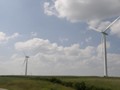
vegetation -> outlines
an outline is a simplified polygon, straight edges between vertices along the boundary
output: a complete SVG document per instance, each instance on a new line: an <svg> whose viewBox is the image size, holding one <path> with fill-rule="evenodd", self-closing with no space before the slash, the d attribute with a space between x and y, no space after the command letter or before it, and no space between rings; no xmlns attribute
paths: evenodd
<svg viewBox="0 0 120 90"><path fill-rule="evenodd" d="M30 78L24 77L0 77L0 88L4 88L10 90L75 90L69 87L65 87L61 85L57 84L54 84L50 82L44 80L40 80L38 77L39 80L35 79L34 81L34 79L29 77Z"/></svg>
<svg viewBox="0 0 120 90"><path fill-rule="evenodd" d="M9 90L120 90L120 78L108 78L92 77L41 77L43 76L39 77L35 76L30 77L29 75L29 77L17 76L3 76L5 77L0 77L0 88L5 88Z"/></svg>
<svg viewBox="0 0 120 90"><path fill-rule="evenodd" d="M51 78L47 80L53 83L55 83L68 87L70 87L76 90L110 90L112 89L105 88L95 87L94 85L90 86L88 86L84 83L86 82L66 82L61 80L57 78Z"/></svg>

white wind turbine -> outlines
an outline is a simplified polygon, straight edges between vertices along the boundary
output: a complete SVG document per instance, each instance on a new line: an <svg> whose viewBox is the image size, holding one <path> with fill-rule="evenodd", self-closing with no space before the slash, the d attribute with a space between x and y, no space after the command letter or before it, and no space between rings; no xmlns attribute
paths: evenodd
<svg viewBox="0 0 120 90"><path fill-rule="evenodd" d="M102 35L103 39L102 43L104 44L104 76L107 77L108 77L108 73L107 64L107 55L106 42L106 35L108 35L107 31L114 23L120 19L120 16L117 18L111 23L102 31L100 32ZM101 31L97 29L92 27L91 29L93 29L97 31Z"/></svg>
<svg viewBox="0 0 120 90"><path fill-rule="evenodd" d="M24 53L26 52L23 52L25 57L24 63L25 65L25 76L27 76L28 68L28 60L30 57L29 56Z"/></svg>

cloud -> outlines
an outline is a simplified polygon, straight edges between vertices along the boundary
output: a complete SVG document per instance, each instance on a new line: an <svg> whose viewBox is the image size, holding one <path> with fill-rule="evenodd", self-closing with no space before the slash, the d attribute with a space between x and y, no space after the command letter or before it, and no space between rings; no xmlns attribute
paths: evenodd
<svg viewBox="0 0 120 90"><path fill-rule="evenodd" d="M102 31L111 23L108 19L114 18L120 15L120 0L98 0L100 1L92 0L52 0L51 2L49 1L50 2L45 2L44 5L44 13L50 16L53 15L59 18L64 18L71 22L86 22L88 25L89 29L99 31L101 32ZM110 31L112 35L118 35L116 36L120 37L120 31L118 29L120 25L120 21L116 23L110 28L112 30ZM106 21L107 20L109 21Z"/></svg>
<svg viewBox="0 0 120 90"><path fill-rule="evenodd" d="M7 34L3 32L0 32L0 42L5 42L11 39L13 39L19 36L19 33L14 33L13 35L9 36L5 35Z"/></svg>
<svg viewBox="0 0 120 90"><path fill-rule="evenodd" d="M98 55L100 56L104 55L104 46L103 41L102 43L98 45L97 50ZM109 49L110 47L110 42L106 42L106 48Z"/></svg>
<svg viewBox="0 0 120 90"><path fill-rule="evenodd" d="M33 50L34 54L29 54L30 58L29 57L28 70L28 74L31 75L31 74L34 75L96 75L101 76L103 75L103 71L104 61L102 57L101 50L101 45L97 46L98 47L88 46L84 48L81 48L79 44L75 44L66 47L57 45L57 43L52 43L48 40L46 40L38 38L34 38L23 42L17 42L15 45L15 49L21 52L21 50L27 50L28 52L32 52L30 51ZM8 74L15 75L24 75L25 68L24 59L25 59L24 55L19 53L16 53L12 55L9 61L0 61L1 67L0 65L0 70L1 74L8 75ZM108 53L108 67L109 75L115 76L119 76L120 74L120 73L118 73L120 69L119 68L120 60L119 62L120 55L118 54L114 54Z"/></svg>
<svg viewBox="0 0 120 90"><path fill-rule="evenodd" d="M119 37L120 39L120 20L114 24L111 28L110 34L111 33L113 35L115 35Z"/></svg>
<svg viewBox="0 0 120 90"><path fill-rule="evenodd" d="M56 14L57 12L54 10L54 6L50 6L50 3L49 2L46 2L44 3L44 9L45 9L44 13L46 13L47 15L58 15ZM56 13L55 13L56 12Z"/></svg>
<svg viewBox="0 0 120 90"><path fill-rule="evenodd" d="M51 2L45 2L44 5L44 10L45 14L50 15L54 15L60 18L65 18L70 21L73 22L83 21L96 19L100 18L98 19L105 19L111 17L117 16L120 15L120 1L118 0L98 0L100 1L92 0L54 0Z"/></svg>
<svg viewBox="0 0 120 90"><path fill-rule="evenodd" d="M62 46L58 46L57 43L52 43L48 40L46 40L38 38L34 38L29 40L22 42L17 42L15 45L16 50L21 51L21 50L25 51L26 50L30 52L31 50L35 53L30 55L29 66L29 75L30 73L31 72L38 75L75 75L95 75L102 76L103 74L103 62L104 62L102 57L101 46L100 44L98 47L88 46L84 48L81 48L79 44L74 44L70 46L66 47ZM113 64L112 67L110 69L111 72L110 75L116 75L113 73L113 70L118 70L119 72L119 64L116 63L120 63L119 58L119 53L118 55L114 54L108 53L108 61L109 64L107 65L111 65L110 62L111 62L115 59L116 62L113 62L114 66ZM24 56L20 57L17 57L20 55L13 55L12 59L20 62L20 58L22 60L24 60ZM111 58L111 56L109 55L111 55L116 58ZM108 49L110 45L111 44L108 44ZM120 73L116 74L118 75L120 75ZM113 67L115 68L112 68Z"/></svg>
<svg viewBox="0 0 120 90"><path fill-rule="evenodd" d="M34 38L27 41L23 42L18 42L15 44L15 48L18 50L33 50L37 48L37 49L40 48L42 50L47 50L45 49L49 50L54 49L58 46L54 43L52 44L48 41L50 40L45 40L38 38Z"/></svg>
<svg viewBox="0 0 120 90"><path fill-rule="evenodd" d="M67 74L71 74L73 73L73 75L76 73L71 72L70 72L72 68L73 70L76 69L81 68L82 71L82 68L83 65L84 67L83 68L87 68L85 65L88 60L89 62L89 58L93 56L95 52L94 50L95 48L91 46L89 46L84 49L80 48L79 44L74 44L68 47L59 46L55 43L52 43L48 40L46 40L38 38L34 38L29 40L28 41L22 42L17 42L15 45L16 50L20 50L21 52L21 50L26 51L24 50L32 51L30 50L35 51L37 51L36 54L29 56L32 57L31 61L29 61L33 63L32 64L30 67L31 68L30 70L36 71L36 73L42 72L42 74L50 74L51 72L51 71L55 74L61 74L59 75L64 74L64 75ZM36 68L42 68L38 70L40 70L41 71L33 70L33 65L35 69ZM79 65L75 65L77 64L79 63ZM14 57L17 55L12 56ZM40 65L35 65L38 64Z"/></svg>
<svg viewBox="0 0 120 90"><path fill-rule="evenodd" d="M100 32L104 31L106 28L111 22L109 21L103 21L96 19L94 20L90 20L92 21L87 22L89 27L89 29L94 30Z"/></svg>
<svg viewBox="0 0 120 90"><path fill-rule="evenodd" d="M104 31L106 28L111 22L109 21L93 20L92 20L88 22L88 25L90 30L94 30L100 32ZM109 30L111 35L115 35L120 38L120 29L119 31L120 25L120 20L119 20L113 24L109 29L108 32Z"/></svg>
<svg viewBox="0 0 120 90"><path fill-rule="evenodd" d="M54 54L58 55L56 54L61 55L69 55L74 56L83 54L84 56L87 52L87 54L90 54L90 49L91 51L92 47L88 47L84 50L80 49L80 48L79 44L74 44L69 47L58 46L56 43L52 43L48 40L44 40L39 38L34 38L27 41L23 42L17 42L15 45L16 50L21 50L19 51L24 50L22 51L27 50L39 50L39 52L41 52L45 54Z"/></svg>

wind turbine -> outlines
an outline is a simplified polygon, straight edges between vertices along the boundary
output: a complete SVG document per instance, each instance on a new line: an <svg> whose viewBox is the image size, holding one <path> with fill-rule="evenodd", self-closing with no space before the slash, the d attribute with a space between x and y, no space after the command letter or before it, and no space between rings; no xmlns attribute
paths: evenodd
<svg viewBox="0 0 120 90"><path fill-rule="evenodd" d="M120 16L117 18L106 27L105 30L104 30L101 32L99 33L101 33L103 38L103 42L102 42L104 45L104 76L107 77L108 77L108 73L107 64L107 55L106 42L106 36L108 35L107 31L114 23L120 19ZM100 31L97 29L92 27L91 29L93 29L97 31Z"/></svg>
<svg viewBox="0 0 120 90"><path fill-rule="evenodd" d="M27 76L28 68L28 60L30 57L29 56L24 53L26 52L23 52L25 57L24 64L25 62L25 76Z"/></svg>

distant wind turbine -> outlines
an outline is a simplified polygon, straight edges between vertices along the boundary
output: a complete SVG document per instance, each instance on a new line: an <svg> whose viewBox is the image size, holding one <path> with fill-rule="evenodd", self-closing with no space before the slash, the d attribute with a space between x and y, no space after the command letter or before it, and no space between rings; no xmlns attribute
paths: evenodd
<svg viewBox="0 0 120 90"><path fill-rule="evenodd" d="M29 56L24 53L26 52L23 52L25 57L24 63L25 65L25 76L27 76L28 68L28 60L30 57Z"/></svg>
<svg viewBox="0 0 120 90"><path fill-rule="evenodd" d="M107 64L107 55L106 42L106 35L108 35L107 31L114 23L120 19L120 16L117 18L105 28L106 29L99 33L101 33L102 34L103 40L101 43L104 43L104 76L107 77L108 77L108 73ZM91 29L98 31L101 31L93 27ZM102 49L103 49L103 48L102 47Z"/></svg>

